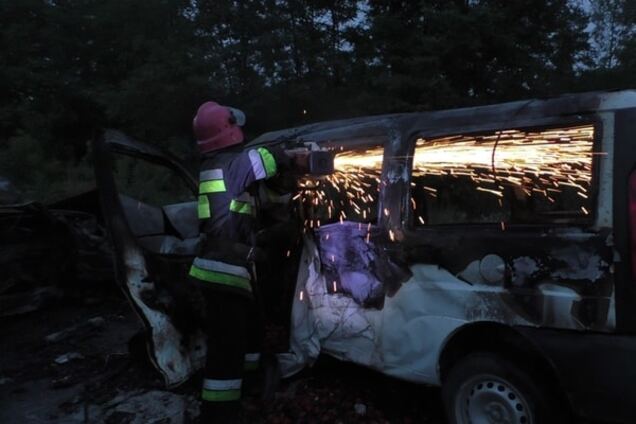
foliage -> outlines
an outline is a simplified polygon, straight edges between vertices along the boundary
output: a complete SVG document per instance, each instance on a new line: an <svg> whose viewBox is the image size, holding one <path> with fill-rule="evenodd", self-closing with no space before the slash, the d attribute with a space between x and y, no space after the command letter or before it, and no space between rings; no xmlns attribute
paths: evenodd
<svg viewBox="0 0 636 424"><path fill-rule="evenodd" d="M571 91L635 86L636 72L636 13L631 0L595 0L588 12L572 0L532 0L518 3L505 0L217 0L210 2L187 0L20 0L0 0L0 174L13 178L15 184L46 198L55 186L73 190L66 182L69 172L83 175L89 168L87 144L103 127L116 127L140 139L162 145L180 155L192 157L191 119L198 105L210 98L242 108L248 114L247 136L312 121L370 114L472 105ZM585 30L590 19L595 25L591 38ZM44 189L39 181L47 181L49 189Z"/></svg>

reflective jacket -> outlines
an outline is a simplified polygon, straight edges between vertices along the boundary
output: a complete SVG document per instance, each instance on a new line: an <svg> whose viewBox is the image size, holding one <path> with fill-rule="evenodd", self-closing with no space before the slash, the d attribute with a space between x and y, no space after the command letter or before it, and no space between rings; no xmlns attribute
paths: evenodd
<svg viewBox="0 0 636 424"><path fill-rule="evenodd" d="M234 148L218 152L205 158L202 163L199 180L198 215L201 222L201 230L204 235L200 254L195 259L190 270L190 276L203 283L214 284L216 288L247 294L251 293L251 275L248 269L248 254L254 245L257 228L257 182L273 177L283 168L289 166L289 158L280 148L260 147L247 150L241 150Z"/></svg>

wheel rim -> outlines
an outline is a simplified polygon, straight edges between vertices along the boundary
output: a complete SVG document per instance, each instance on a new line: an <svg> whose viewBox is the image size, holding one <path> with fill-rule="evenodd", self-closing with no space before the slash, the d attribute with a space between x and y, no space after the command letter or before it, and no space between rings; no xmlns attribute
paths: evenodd
<svg viewBox="0 0 636 424"><path fill-rule="evenodd" d="M458 424L534 424L534 417L527 400L519 390L507 380L491 375L477 375L462 385L455 399L454 413Z"/></svg>

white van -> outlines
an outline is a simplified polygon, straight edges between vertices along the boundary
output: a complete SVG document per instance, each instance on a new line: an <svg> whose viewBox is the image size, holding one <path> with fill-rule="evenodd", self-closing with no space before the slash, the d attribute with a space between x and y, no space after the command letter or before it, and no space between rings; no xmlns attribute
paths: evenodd
<svg viewBox="0 0 636 424"><path fill-rule="evenodd" d="M264 134L248 145L314 143L335 153L336 174L323 179L303 179L292 201L299 227L290 226L282 242L278 238L262 274L280 280L276 293L264 294L291 331L288 349L278 355L285 375L291 375L314 361L320 353L363 365L401 379L440 386L450 423L534 423L563 422L574 417L629 423L636 422L636 365L636 112L636 90L580 94L445 111L377 116L326 122ZM184 323L192 322L196 293L183 286L197 243L196 180L175 157L110 131L96 143L96 170L103 208L117 255L119 282L147 326L150 357L170 387L184 382L201 364L205 348L203 333ZM141 159L175 177L166 177L165 192L149 194L124 181L116 170ZM179 178L186 189L176 195L173 188Z"/></svg>

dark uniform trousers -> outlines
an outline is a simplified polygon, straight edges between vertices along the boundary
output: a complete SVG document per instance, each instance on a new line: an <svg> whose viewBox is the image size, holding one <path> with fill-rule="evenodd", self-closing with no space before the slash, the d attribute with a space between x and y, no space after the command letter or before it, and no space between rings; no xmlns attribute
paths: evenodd
<svg viewBox="0 0 636 424"><path fill-rule="evenodd" d="M201 286L207 305L206 327L208 340L202 392L202 423L228 423L237 422L244 372L256 369L259 363L262 338L259 315L260 311L255 300L255 277L252 273L249 255L253 244L256 227L256 202L249 192L255 192L255 182L275 176L281 166L289 163L281 149L261 148L244 151L236 150L222 151L204 159L200 174L198 212L204 237L203 245L200 253L194 261L190 270L190 280Z"/></svg>

